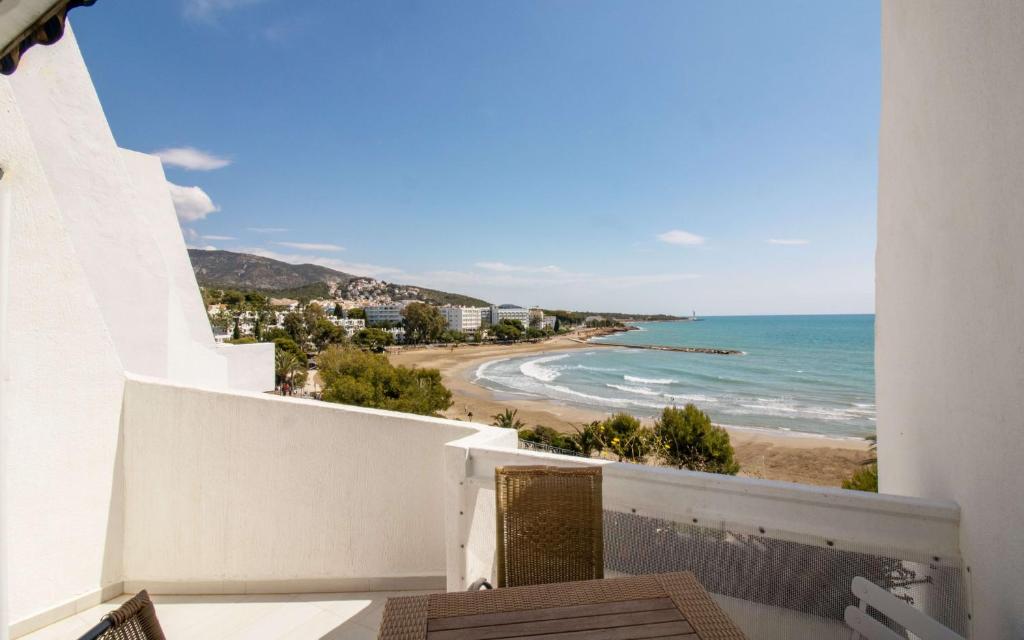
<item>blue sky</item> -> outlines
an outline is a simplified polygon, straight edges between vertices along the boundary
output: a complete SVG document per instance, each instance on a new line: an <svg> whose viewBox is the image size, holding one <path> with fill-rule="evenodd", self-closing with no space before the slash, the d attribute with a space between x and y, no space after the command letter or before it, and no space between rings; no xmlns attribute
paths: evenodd
<svg viewBox="0 0 1024 640"><path fill-rule="evenodd" d="M878 2L864 1L508 1L350 2L335 0L108 0L72 14L75 32L120 146L162 154L188 244L252 252L295 262L312 262L359 274L473 294L492 301L593 310L715 314L872 312L873 296L880 57Z"/></svg>

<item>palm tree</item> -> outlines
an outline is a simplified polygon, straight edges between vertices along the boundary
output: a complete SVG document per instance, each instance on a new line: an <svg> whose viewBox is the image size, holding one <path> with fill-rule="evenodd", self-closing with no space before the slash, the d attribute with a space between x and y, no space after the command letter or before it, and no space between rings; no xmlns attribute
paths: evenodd
<svg viewBox="0 0 1024 640"><path fill-rule="evenodd" d="M503 412L492 416L493 421L491 425L498 427L505 428L520 429L526 426L522 421L518 420L517 415L517 410L510 409L506 408Z"/></svg>
<svg viewBox="0 0 1024 640"><path fill-rule="evenodd" d="M301 372L302 366L296 355L288 351L279 348L275 353L275 373L279 381L283 384L287 384L291 386L297 373Z"/></svg>

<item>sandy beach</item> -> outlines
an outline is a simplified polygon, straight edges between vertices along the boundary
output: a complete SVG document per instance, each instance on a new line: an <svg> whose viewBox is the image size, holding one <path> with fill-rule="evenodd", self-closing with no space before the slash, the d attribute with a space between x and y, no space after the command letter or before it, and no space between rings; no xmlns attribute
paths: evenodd
<svg viewBox="0 0 1024 640"><path fill-rule="evenodd" d="M507 408L518 409L518 417L531 427L539 424L565 432L573 432L575 426L606 417L608 413L545 400L522 398L500 398L494 393L471 382L472 374L480 364L493 360L537 353L596 348L594 344L584 344L563 336L538 343L526 343L510 345L462 345L454 348L427 348L406 350L388 355L393 363L407 366L436 368L441 371L445 385L452 391L454 403L446 413L448 417L490 423L491 417ZM727 427L739 461L742 467L740 475L745 476L829 486L837 486L858 467L867 454L867 442L862 440L829 438L813 435L791 434Z"/></svg>

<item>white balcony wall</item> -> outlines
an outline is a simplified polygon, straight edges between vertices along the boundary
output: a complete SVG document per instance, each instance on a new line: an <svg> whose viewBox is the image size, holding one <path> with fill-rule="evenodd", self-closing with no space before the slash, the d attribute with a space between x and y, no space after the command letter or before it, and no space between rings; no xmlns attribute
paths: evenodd
<svg viewBox="0 0 1024 640"><path fill-rule="evenodd" d="M1024 4L1018 0L992 0L987 2L894 0L883 3L883 91L879 184L876 354L880 481L885 492L952 499L962 505L961 550L970 569L975 638L1024 637L1024 510L1017 480L1024 454L1024 80Z"/></svg>
<svg viewBox="0 0 1024 640"><path fill-rule="evenodd" d="M127 582L158 592L275 592L427 586L444 587L446 566L444 446L469 435L515 447L515 432L466 423L272 396L204 390L135 378L127 382L124 417L126 511L124 569Z"/></svg>
<svg viewBox="0 0 1024 640"><path fill-rule="evenodd" d="M616 524L605 521L606 575L614 575L615 555L625 553L624 565L641 566L641 572L657 571L657 561L681 562L680 549L655 548L646 534L671 525L702 527L727 537L737 533L824 550L818 555L786 556L781 545L766 552L762 575L732 575L737 582L763 580L778 587L783 572L804 573L804 583L821 592L832 577L830 563L841 564L843 553L899 558L921 567L944 565L959 570L958 532L959 510L955 503L874 494L578 458L500 447L464 438L447 446L448 590L461 590L478 577L495 578L495 468L507 465L601 465L603 469L603 502L605 511L660 521L653 529L636 528L636 538L629 536L629 525L615 534ZM761 640L789 638L848 638L850 631L841 621L715 593L716 599L750 637ZM800 557L818 559L823 566L782 566ZM724 562L714 571L742 573L741 563L735 556L732 564ZM610 552L612 535L626 546ZM849 595L849 581L839 585L843 594Z"/></svg>
<svg viewBox="0 0 1024 640"><path fill-rule="evenodd" d="M98 604L103 587L121 580L118 488L115 482L124 370L87 275L76 260L72 237L42 166L11 82L0 78L0 165L5 171L4 184L10 191L10 226L4 249L8 254L5 278L8 287L4 323L5 349L0 390L0 425L3 431L6 501L4 544L7 557L9 622L16 622L91 593ZM23 65L30 73L34 62L29 55Z"/></svg>
<svg viewBox="0 0 1024 640"><path fill-rule="evenodd" d="M273 346L218 349L212 338L158 160L117 148L71 31L58 44L33 48L11 78L0 78L0 164L10 199L10 232L3 237L8 288L5 308L0 403L6 496L4 529L10 620L18 633L32 624L97 603L106 590L119 590L123 575L121 546L123 493L119 442L125 371L143 372L195 384L264 391L273 387Z"/></svg>

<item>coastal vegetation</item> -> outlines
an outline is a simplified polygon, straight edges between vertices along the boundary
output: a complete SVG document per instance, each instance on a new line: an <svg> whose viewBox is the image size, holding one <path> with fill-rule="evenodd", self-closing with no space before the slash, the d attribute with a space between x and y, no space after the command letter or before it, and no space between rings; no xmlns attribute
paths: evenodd
<svg viewBox="0 0 1024 640"><path fill-rule="evenodd" d="M617 413L602 421L595 421L577 428L574 434L562 434L551 428L540 426L530 429L517 419L515 410L507 409L502 413L494 416L494 426L517 429L521 440L568 451L588 458L606 453L619 461L665 465L719 474L734 475L740 470L727 430L712 424L709 417L692 403L681 407L665 407L652 428L645 427L639 419L627 413Z"/></svg>
<svg viewBox="0 0 1024 640"><path fill-rule="evenodd" d="M871 443L869 449L871 456L862 462L862 467L856 471L847 479L843 481L842 486L845 489L872 492L878 492L877 436L872 435L867 438Z"/></svg>
<svg viewBox="0 0 1024 640"><path fill-rule="evenodd" d="M506 408L503 412L492 416L492 425L497 427L506 428L510 428L518 430L525 428L526 424L517 418L518 411L513 409Z"/></svg>
<svg viewBox="0 0 1024 640"><path fill-rule="evenodd" d="M416 369L392 365L384 355L366 352L359 349L331 346L318 357L318 372L322 385L322 397L324 401L405 412L423 415L438 416L452 404L452 393L442 384L440 372L436 369Z"/></svg>

